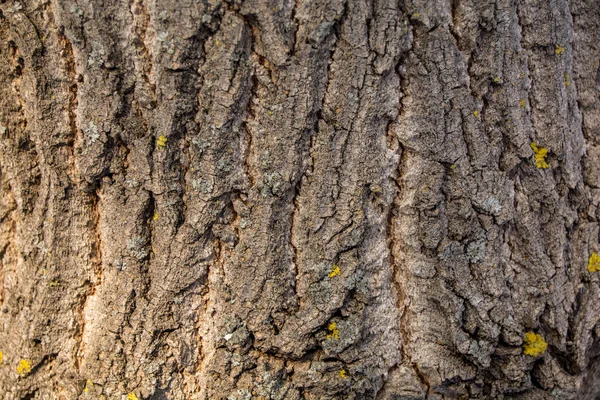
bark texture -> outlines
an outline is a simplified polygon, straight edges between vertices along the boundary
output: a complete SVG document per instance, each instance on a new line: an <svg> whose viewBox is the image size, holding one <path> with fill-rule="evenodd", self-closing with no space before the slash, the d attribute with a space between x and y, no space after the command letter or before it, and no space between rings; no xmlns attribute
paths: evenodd
<svg viewBox="0 0 600 400"><path fill-rule="evenodd" d="M588 258L600 250L600 6L596 0L159 0L0 0L0 396L4 399L525 399L594 399L600 393L600 274L588 271ZM549 346L543 355L524 355L524 333L538 332Z"/></svg>

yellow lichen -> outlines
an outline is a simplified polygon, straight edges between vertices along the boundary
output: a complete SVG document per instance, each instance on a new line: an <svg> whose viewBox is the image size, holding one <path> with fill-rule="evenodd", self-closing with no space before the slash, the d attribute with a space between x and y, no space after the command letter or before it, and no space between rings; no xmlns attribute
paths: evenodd
<svg viewBox="0 0 600 400"><path fill-rule="evenodd" d="M127 400L138 400L138 398L135 394L135 393L132 392L127 395Z"/></svg>
<svg viewBox="0 0 600 400"><path fill-rule="evenodd" d="M343 369L342 368L339 372L339 376L343 379L347 378L347 375L345 370Z"/></svg>
<svg viewBox="0 0 600 400"><path fill-rule="evenodd" d="M56 287L60 286L60 282L58 280L54 280L49 283L49 287Z"/></svg>
<svg viewBox="0 0 600 400"><path fill-rule="evenodd" d="M520 107L524 109L526 108L526 103L525 99L521 99L520 102Z"/></svg>
<svg viewBox="0 0 600 400"><path fill-rule="evenodd" d="M542 354L546 351L547 344L541 335L531 331L525 333L524 344L523 346L524 350L524 354L529 355L534 357L538 356Z"/></svg>
<svg viewBox="0 0 600 400"><path fill-rule="evenodd" d="M339 330L338 330L336 322L333 322L329 324L328 329L330 332L330 334L327 334L326 338L329 339L338 340L339 338Z"/></svg>
<svg viewBox="0 0 600 400"><path fill-rule="evenodd" d="M565 84L568 88L570 85L570 78L568 73L565 73Z"/></svg>
<svg viewBox="0 0 600 400"><path fill-rule="evenodd" d="M477 118L479 118L479 112L478 110L474 110L473 113L473 115Z"/></svg>
<svg viewBox="0 0 600 400"><path fill-rule="evenodd" d="M328 277L332 278L341 274L341 270L339 266L337 265L333 265L331 272L328 275Z"/></svg>
<svg viewBox="0 0 600 400"><path fill-rule="evenodd" d="M162 135L157 139L157 143L156 141L157 146L161 148L165 147L167 142L167 138L164 136Z"/></svg>
<svg viewBox="0 0 600 400"><path fill-rule="evenodd" d="M93 383L89 378L86 382L86 385L84 389L84 393L88 393L90 388L91 388L95 385Z"/></svg>
<svg viewBox="0 0 600 400"><path fill-rule="evenodd" d="M531 146L534 152L535 156L536 167L542 169L548 168L549 166L546 161L546 157L548 152L547 148L540 147L539 148L535 142L531 142Z"/></svg>
<svg viewBox="0 0 600 400"><path fill-rule="evenodd" d="M594 252L590 255L588 262L588 271L591 272L600 272L600 256L598 253Z"/></svg>
<svg viewBox="0 0 600 400"><path fill-rule="evenodd" d="M153 216L153 220L156 221L159 219L159 215L158 212L155 212Z"/></svg>
<svg viewBox="0 0 600 400"><path fill-rule="evenodd" d="M23 376L27 373L31 373L31 363L30 361L26 359L22 359L17 366L17 371L19 375Z"/></svg>
<svg viewBox="0 0 600 400"><path fill-rule="evenodd" d="M560 55L564 53L565 49L564 47L559 45L560 44L556 44L555 47L555 54Z"/></svg>
<svg viewBox="0 0 600 400"><path fill-rule="evenodd" d="M374 184L370 186L370 188L371 192L376 193L381 193L382 191L382 190L381 186Z"/></svg>

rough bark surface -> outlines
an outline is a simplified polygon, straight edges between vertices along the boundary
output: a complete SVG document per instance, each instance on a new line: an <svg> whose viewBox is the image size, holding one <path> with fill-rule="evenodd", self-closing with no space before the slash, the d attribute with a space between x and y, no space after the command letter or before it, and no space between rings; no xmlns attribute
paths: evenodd
<svg viewBox="0 0 600 400"><path fill-rule="evenodd" d="M588 258L600 249L600 6L596 0L280 0L34 0L0 1L0 396L4 399L132 399L593 399L600 395L600 273L588 272ZM549 346L543 356L524 355L523 339L526 332L540 333ZM550 150L538 169L531 142Z"/></svg>

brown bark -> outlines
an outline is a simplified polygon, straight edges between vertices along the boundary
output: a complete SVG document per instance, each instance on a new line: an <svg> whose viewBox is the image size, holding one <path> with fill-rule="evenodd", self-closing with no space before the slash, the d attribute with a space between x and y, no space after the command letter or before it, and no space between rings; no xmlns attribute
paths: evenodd
<svg viewBox="0 0 600 400"><path fill-rule="evenodd" d="M2 399L125 399L129 393L143 399L592 399L600 394L600 274L588 271L588 259L599 252L600 148L600 6L595 0L420 0L392 2L384 0L133 0L129 1L69 0L2 1L0 7L0 391ZM542 355L525 354L524 337L529 331L541 335L548 347Z"/></svg>

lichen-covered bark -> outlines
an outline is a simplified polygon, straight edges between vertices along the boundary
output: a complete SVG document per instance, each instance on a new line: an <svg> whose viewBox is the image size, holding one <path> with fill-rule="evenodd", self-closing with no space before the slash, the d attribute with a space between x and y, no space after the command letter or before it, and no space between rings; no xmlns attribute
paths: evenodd
<svg viewBox="0 0 600 400"><path fill-rule="evenodd" d="M600 274L588 270L588 257L599 252L600 154L600 6L594 0L419 0L392 2L385 0L197 0L171 1L30 0L0 2L0 394L5 399L524 399L593 399L600 394ZM526 332L539 333L548 347L542 355L525 354L523 344Z"/></svg>

